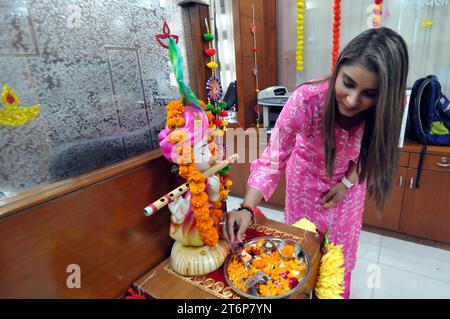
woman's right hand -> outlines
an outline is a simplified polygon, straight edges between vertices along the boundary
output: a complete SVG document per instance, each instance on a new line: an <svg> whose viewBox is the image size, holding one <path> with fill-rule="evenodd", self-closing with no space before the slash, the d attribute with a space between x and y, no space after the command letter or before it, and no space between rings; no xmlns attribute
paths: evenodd
<svg viewBox="0 0 450 319"><path fill-rule="evenodd" d="M249 213L243 210L237 211L238 210L233 210L224 214L225 216L224 221L226 222L222 224L222 234L224 238L228 243L230 248L235 241L240 242L244 241L245 233L248 228L252 223L252 219Z"/></svg>

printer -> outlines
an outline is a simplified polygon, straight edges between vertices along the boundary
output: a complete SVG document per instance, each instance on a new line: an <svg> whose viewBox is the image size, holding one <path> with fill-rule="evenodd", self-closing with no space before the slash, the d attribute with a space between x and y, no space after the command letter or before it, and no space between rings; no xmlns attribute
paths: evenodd
<svg viewBox="0 0 450 319"><path fill-rule="evenodd" d="M263 106L263 121L264 129L265 127L269 133L273 127L283 107L291 95L288 91L286 87L280 86L272 86L262 90L258 94L258 104Z"/></svg>

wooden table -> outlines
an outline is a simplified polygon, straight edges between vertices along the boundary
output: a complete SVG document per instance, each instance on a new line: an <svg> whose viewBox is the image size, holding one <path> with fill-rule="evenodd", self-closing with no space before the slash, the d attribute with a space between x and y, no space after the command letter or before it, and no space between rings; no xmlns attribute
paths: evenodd
<svg viewBox="0 0 450 319"><path fill-rule="evenodd" d="M162 262L134 283L134 287L142 293L151 298L162 299L216 299L218 298L229 299L240 298L231 288L226 286L223 282L212 279L207 276L189 277L184 277L177 274L170 269L170 257ZM263 232L268 236L272 235L277 237L281 236L298 240L302 244L302 248L306 251L310 258L311 266L311 273L309 279L305 285L305 292L290 296L290 298L301 299L309 299L312 295L314 289L320 263L321 253L319 236L310 232L288 225L263 218L257 216L256 224L251 227L259 232ZM218 270L223 272L223 266Z"/></svg>

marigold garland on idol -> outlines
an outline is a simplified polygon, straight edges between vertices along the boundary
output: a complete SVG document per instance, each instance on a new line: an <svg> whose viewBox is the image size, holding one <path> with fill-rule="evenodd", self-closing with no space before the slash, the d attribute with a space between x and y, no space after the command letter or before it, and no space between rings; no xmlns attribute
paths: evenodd
<svg viewBox="0 0 450 319"><path fill-rule="evenodd" d="M228 252L228 248L226 242L219 239L219 231L222 212L222 198L227 197L227 191L220 182L220 176L217 172L225 169L237 156L232 157L226 161L217 163L211 167L213 155L210 150L217 136L216 126L209 121L205 104L198 100L188 85L184 82L181 55L174 39L170 36L168 45L170 58L181 98L168 104L166 126L159 134L159 141L164 156L170 161L179 165L179 175L187 180L187 184L182 185L145 208L146 215L152 215L167 204L171 213L170 235L175 241L171 253L171 265L174 271L183 276L196 276L208 274L219 268L223 263Z"/></svg>

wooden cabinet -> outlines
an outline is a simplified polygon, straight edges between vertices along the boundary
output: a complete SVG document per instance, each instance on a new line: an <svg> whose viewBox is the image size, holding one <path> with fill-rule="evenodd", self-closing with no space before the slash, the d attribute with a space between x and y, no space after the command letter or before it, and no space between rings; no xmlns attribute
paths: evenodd
<svg viewBox="0 0 450 319"><path fill-rule="evenodd" d="M450 243L450 168L448 168L448 172L444 172L428 170L422 170L420 178L420 184L419 188L415 188L414 184L417 174L417 169L409 168L407 177L408 181L404 197L401 222L399 231L409 234L444 242Z"/></svg>
<svg viewBox="0 0 450 319"><path fill-rule="evenodd" d="M366 225L398 232L407 235L446 243L450 243L450 147L429 146L424 158L418 188L416 187L417 175L421 146L410 141L405 147L400 160L400 167L394 179L394 188L391 196L384 208L381 219L377 218L375 206L371 201L367 199L364 217L364 224ZM406 161L405 154L409 154L409 161Z"/></svg>
<svg viewBox="0 0 450 319"><path fill-rule="evenodd" d="M363 220L365 225L366 224L390 230L398 230L401 214L403 197L407 176L407 168L400 167L394 178L394 184L392 194L386 203L382 213L378 217L376 210L376 206L374 202L369 199L366 200L365 209Z"/></svg>

